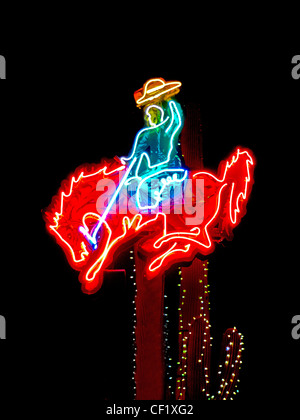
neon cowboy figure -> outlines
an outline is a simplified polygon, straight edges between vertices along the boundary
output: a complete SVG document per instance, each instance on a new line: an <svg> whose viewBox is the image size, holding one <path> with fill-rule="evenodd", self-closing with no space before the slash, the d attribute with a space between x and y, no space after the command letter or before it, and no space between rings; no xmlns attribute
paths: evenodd
<svg viewBox="0 0 300 420"><path fill-rule="evenodd" d="M117 199L123 186L127 186L132 182L137 182L135 193L137 206L140 211L155 209L164 198L167 186L182 182L188 177L188 171L182 167L182 163L178 151L178 138L183 126L183 113L180 104L172 98L179 92L181 82L167 82L160 77L146 82L142 88L134 93L135 100L138 107L144 107L144 118L147 126L139 131L136 135L131 153L128 157L120 157L121 162L126 166L125 173L110 200L91 236L83 226L80 230L96 250L97 244L97 234L113 205Z"/></svg>
<svg viewBox="0 0 300 420"><path fill-rule="evenodd" d="M183 113L180 104L171 97L179 92L180 82L167 82L161 78L150 80L144 84L143 88L133 93L138 107L144 107L144 115L146 126L138 132L135 138L132 150L129 156L120 158L123 163L131 167L129 175L126 181L127 186L133 180L138 180L137 193L137 205L141 209L155 208L163 198L163 193L167 185L177 182L182 182L187 176L187 170L182 168L182 162L178 150L178 139L183 126ZM143 190L148 189L152 184L151 199L151 205L148 201L148 195L142 194ZM153 180L158 181L158 185L153 190Z"/></svg>

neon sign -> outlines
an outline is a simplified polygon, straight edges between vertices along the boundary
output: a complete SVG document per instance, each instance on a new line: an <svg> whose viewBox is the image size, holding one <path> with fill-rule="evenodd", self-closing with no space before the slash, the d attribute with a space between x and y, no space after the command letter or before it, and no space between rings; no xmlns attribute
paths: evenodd
<svg viewBox="0 0 300 420"><path fill-rule="evenodd" d="M197 254L207 255L213 252L216 243L232 237L232 231L246 213L246 206L253 183L254 157L250 150L239 147L224 161L220 163L217 173L206 171L192 171L184 167L178 148L178 138L183 125L184 118L179 104L173 97L181 86L180 82L166 82L161 79L151 79L135 95L137 106L146 105L144 109L146 126L137 133L130 156L106 160L97 165L81 165L61 186L58 193L44 213L44 217L48 231L53 235L64 251L71 266L78 271L83 293L94 293L102 286L104 269L112 268L120 251L138 241L139 249L145 258L145 276L150 280L179 261L192 261ZM198 182L202 187L201 203L196 203L203 207L202 217L191 218L190 213L182 206L179 212L176 202L176 190L181 189L184 197L189 187L192 201L199 200L196 192ZM102 214L98 212L97 203L100 195L97 186L102 181L108 181L115 185L114 192L109 198ZM134 185L131 191L131 211L121 209L121 198L125 188L129 189ZM170 201L170 191L174 192L166 212L164 205L167 196Z"/></svg>
<svg viewBox="0 0 300 420"><path fill-rule="evenodd" d="M167 82L162 78L155 78L151 79L144 84L143 88L135 92L134 96L138 107L146 103L151 102L163 96L166 97L167 94L174 96L178 92L182 82L177 81Z"/></svg>

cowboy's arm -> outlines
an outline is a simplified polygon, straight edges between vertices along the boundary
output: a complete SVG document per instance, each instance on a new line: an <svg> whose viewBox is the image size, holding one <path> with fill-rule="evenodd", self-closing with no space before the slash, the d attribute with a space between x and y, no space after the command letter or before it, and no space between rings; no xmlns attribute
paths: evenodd
<svg viewBox="0 0 300 420"><path fill-rule="evenodd" d="M182 128L184 120L183 113L180 104L173 100L168 103L168 111L170 114L170 119L169 117L170 122L166 129L164 133L164 145L163 149L165 154L165 159L164 163L174 159L177 153L178 143L178 137Z"/></svg>
<svg viewBox="0 0 300 420"><path fill-rule="evenodd" d="M168 103L168 108L169 106L168 112L170 115L170 123L167 128L166 127L165 133L174 134L177 132L182 125L183 121L183 113L180 104L175 102L174 100L173 100Z"/></svg>

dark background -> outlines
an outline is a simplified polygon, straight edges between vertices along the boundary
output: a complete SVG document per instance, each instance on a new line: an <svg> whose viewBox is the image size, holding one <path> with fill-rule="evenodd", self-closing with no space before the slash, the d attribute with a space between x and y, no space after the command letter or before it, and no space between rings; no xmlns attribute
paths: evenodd
<svg viewBox="0 0 300 420"><path fill-rule="evenodd" d="M7 388L24 392L30 377L37 389L50 389L54 399L63 397L65 388L80 399L86 390L95 398L130 397L129 386L132 366L131 333L131 306L123 297L118 282L112 282L96 295L88 296L82 294L76 272L69 267L61 249L46 232L41 212L50 202L63 180L79 165L86 162L97 163L103 157L123 156L129 151L136 133L143 123L141 112L136 107L132 93L151 77L162 77L168 80L181 80L183 87L177 98L183 105L192 102L199 104L202 116L203 131L204 167L215 171L219 163L238 145L250 148L256 157L255 181L245 216L234 232L234 240L218 245L210 260L209 273L212 335L216 354L225 328L236 326L245 336L239 400L247 402L275 399L291 402L299 393L299 342L291 338L291 318L299 312L300 285L298 271L298 205L297 200L299 117L299 82L291 77L291 58L300 52L293 45L294 37L276 37L277 31L248 29L243 32L242 26L230 36L224 31L217 32L212 28L203 35L197 32L182 34L178 26L167 31L162 41L149 34L126 34L116 28L98 33L96 29L67 31L47 37L41 43L37 31L25 40L20 37L0 50L7 60L7 82L1 84L2 180L3 260L0 300L0 313L7 319L7 340L0 343Z"/></svg>

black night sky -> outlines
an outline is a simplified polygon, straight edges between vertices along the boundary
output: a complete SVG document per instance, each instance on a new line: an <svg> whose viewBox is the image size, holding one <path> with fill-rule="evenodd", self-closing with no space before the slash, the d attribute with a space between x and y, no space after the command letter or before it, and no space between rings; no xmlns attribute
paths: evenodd
<svg viewBox="0 0 300 420"><path fill-rule="evenodd" d="M181 104L196 103L200 106L203 131L204 168L217 171L218 164L238 145L251 149L256 157L255 181L244 218L234 232L234 240L218 245L214 254L209 257L209 273L212 333L217 358L221 337L226 328L235 326L243 333L245 346L238 400L248 402L276 399L287 401L299 395L299 342L291 337L291 318L299 312L300 283L298 273L298 244L297 179L299 175L296 146L299 135L299 92L300 82L291 78L291 58L298 53L289 38L279 44L269 36L253 37L245 35L228 40L197 35L182 37L176 46L150 53L132 39L125 41L120 35L100 45L95 35L80 44L79 39L50 42L37 49L31 41L27 44L25 69L24 55L14 53L14 49L0 50L7 58L7 81L3 89L1 82L1 118L4 128L2 147L2 160L5 164L2 174L2 213L5 254L1 284L0 313L7 319L7 339L0 353L4 361L4 375L11 387L11 375L21 391L30 375L36 383L45 388L55 380L55 398L63 394L66 387L79 397L83 388L93 383L93 393L100 398L130 398L128 382L131 375L130 324L131 310L115 283L91 296L82 294L76 272L70 268L61 249L46 232L41 212L50 202L63 180L83 162L96 163L103 157L121 156L128 153L136 132L143 126L142 113L135 106L133 95L149 78L158 77L182 81L182 89L177 98ZM17 51L24 51L19 42ZM151 44L155 51L159 46Z"/></svg>

